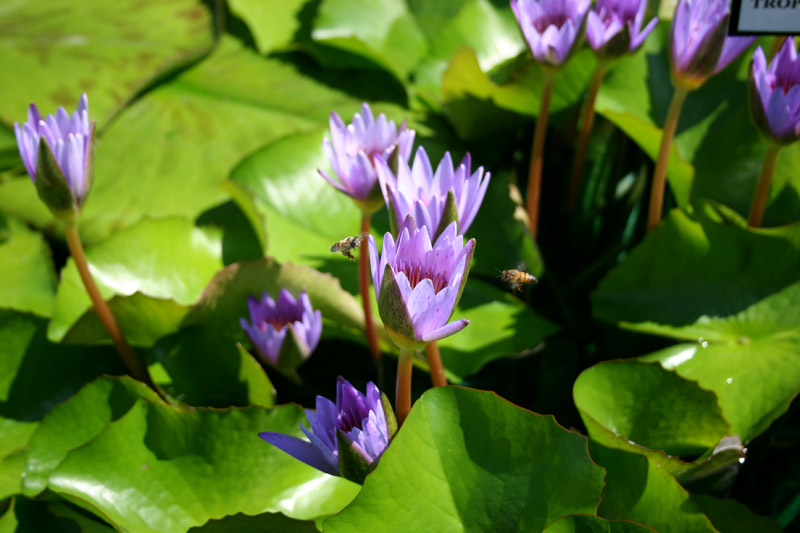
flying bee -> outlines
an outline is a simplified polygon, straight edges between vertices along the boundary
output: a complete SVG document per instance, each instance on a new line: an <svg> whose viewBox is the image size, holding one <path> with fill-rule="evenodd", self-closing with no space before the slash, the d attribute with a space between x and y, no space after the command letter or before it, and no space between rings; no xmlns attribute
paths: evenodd
<svg viewBox="0 0 800 533"><path fill-rule="evenodd" d="M352 254L352 250L360 247L361 241L365 236L354 236L352 237L347 237L335 243L330 250L332 252L340 252L352 261L355 259Z"/></svg>
<svg viewBox="0 0 800 533"><path fill-rule="evenodd" d="M501 279L509 283L509 285L512 291L517 291L522 292L521 284L534 284L538 283L537 278L531 274L520 270L503 270L501 273Z"/></svg>

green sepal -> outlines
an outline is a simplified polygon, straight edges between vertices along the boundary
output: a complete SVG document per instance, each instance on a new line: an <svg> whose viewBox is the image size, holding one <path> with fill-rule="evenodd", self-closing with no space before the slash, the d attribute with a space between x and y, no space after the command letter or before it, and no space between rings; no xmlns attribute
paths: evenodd
<svg viewBox="0 0 800 533"><path fill-rule="evenodd" d="M440 223L434 235L430 236L433 243L452 222L456 222L457 226L456 229L456 233L459 234L459 218L456 201L452 189L448 190L447 197L444 206Z"/></svg>
<svg viewBox="0 0 800 533"><path fill-rule="evenodd" d="M465 271L460 283L457 296L450 316L452 316L459 301L462 295L464 287L466 283L468 276L472 259L474 255L475 247L476 245L475 240L473 237L465 246L469 244L469 242L473 242L473 244L470 252L466 259L466 266Z"/></svg>
<svg viewBox="0 0 800 533"><path fill-rule="evenodd" d="M600 58L615 59L627 54L630 50L631 37L629 25L625 24L622 30L617 33L602 46L596 53Z"/></svg>
<svg viewBox="0 0 800 533"><path fill-rule="evenodd" d="M389 219L390 231L394 238L397 239L399 235L399 231L397 213L394 203L390 197L389 201L387 202L387 206L389 213Z"/></svg>
<svg viewBox="0 0 800 533"><path fill-rule="evenodd" d="M385 268L378 300L378 311L388 335L398 347L413 350L419 349L428 343L416 339L414 327L406 305L390 265L387 264Z"/></svg>
<svg viewBox="0 0 800 533"><path fill-rule="evenodd" d="M394 144L391 148L391 152L386 160L387 165L394 175L397 176L399 164L399 154L398 145ZM401 130L406 123L405 120L401 126Z"/></svg>
<svg viewBox="0 0 800 533"><path fill-rule="evenodd" d="M310 351L304 340L299 337L292 324L287 326L288 331L286 335L277 360L276 368L283 373L292 376L295 374L295 370L310 356Z"/></svg>
<svg viewBox="0 0 800 533"><path fill-rule="evenodd" d="M389 440L391 441L398 430L399 426L393 409L387 395L381 391L381 401L387 425Z"/></svg>
<svg viewBox="0 0 800 533"><path fill-rule="evenodd" d="M336 432L339 463L339 474L346 479L362 485L367 475L373 470L378 461L371 461L370 458L354 447L353 443L341 429L337 429Z"/></svg>
<svg viewBox="0 0 800 533"><path fill-rule="evenodd" d="M92 120L90 127L90 132L88 140L89 146L86 152L86 159L84 163L85 175L85 179L87 184L86 189L86 193L81 198L77 199L78 209L81 210L92 187L94 176L94 155L96 135L96 121Z"/></svg>
<svg viewBox="0 0 800 533"><path fill-rule="evenodd" d="M37 166L35 184L39 197L56 217L65 222L72 222L78 214L79 210L76 200L71 191L66 179L57 162L45 138L41 137L39 142Z"/></svg>

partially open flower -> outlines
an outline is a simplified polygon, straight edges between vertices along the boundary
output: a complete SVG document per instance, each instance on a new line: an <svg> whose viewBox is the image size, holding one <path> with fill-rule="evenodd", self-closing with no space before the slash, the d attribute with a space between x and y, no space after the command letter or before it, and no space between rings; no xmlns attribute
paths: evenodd
<svg viewBox="0 0 800 533"><path fill-rule="evenodd" d="M593 9L587 14L586 37L588 42L599 56L613 58L637 50L644 42L646 38L656 26L658 19L654 18L642 29L645 12L647 5L647 0L598 0Z"/></svg>
<svg viewBox="0 0 800 533"><path fill-rule="evenodd" d="M352 198L362 210L373 211L382 204L381 194L377 186L377 177L373 162L374 155L386 160L398 156L409 158L416 132L407 128L404 121L398 128L393 121L388 121L383 113L375 119L369 106L364 102L360 113L355 115L352 124L346 125L337 113L331 112L330 123L331 140L324 139L323 148L337 179L332 178L320 170L319 172L331 185Z"/></svg>
<svg viewBox="0 0 800 533"><path fill-rule="evenodd" d="M275 301L265 291L260 300L248 296L248 304L252 325L243 318L239 322L248 335L257 351L268 365L281 369L294 369L307 359L319 343L322 329L321 312L313 310L308 295L302 290L296 300L287 289L282 289Z"/></svg>
<svg viewBox="0 0 800 533"><path fill-rule="evenodd" d="M788 37L778 53L767 66L767 61L761 46L756 49L750 71L750 109L755 122L761 132L766 138L781 144L794 143L800 136L800 64L795 46L794 39Z"/></svg>
<svg viewBox="0 0 800 533"><path fill-rule="evenodd" d="M34 182L40 197L57 217L70 221L80 210L91 185L92 177L92 162L95 121L89 122L87 94L83 94L80 100L76 111L70 116L63 107L59 107L55 115L47 115L43 120L35 104L30 105L28 113L28 121L22 125L15 123L14 128L20 154L27 171Z"/></svg>
<svg viewBox="0 0 800 533"><path fill-rule="evenodd" d="M378 299L378 310L388 334L400 348L414 350L421 348L428 343L452 335L467 326L469 320L461 319L448 323L460 298L467 277L470 261L474 250L475 240L471 239L464 245L462 236L457 234L456 224L451 222L432 246L426 226L418 228L410 215L404 222L396 242L390 233L386 233L383 243L383 252L379 259L375 240L369 235L369 251L373 282Z"/></svg>
<svg viewBox="0 0 800 533"><path fill-rule="evenodd" d="M562 65L567 59L574 48L582 28L591 0L510 0L511 7L524 35L532 54L537 62L557 67Z"/></svg>
<svg viewBox="0 0 800 533"><path fill-rule="evenodd" d="M337 382L336 404L318 395L316 401L316 411L305 410L310 429L300 426L309 441L276 432L262 432L258 436L299 460L330 475L341 476L358 483L363 483L365 477L375 466L397 429L395 417L388 400L372 382L367 384L366 396L340 376Z"/></svg>
<svg viewBox="0 0 800 533"><path fill-rule="evenodd" d="M385 161L376 157L375 162L382 191L389 209L394 232L400 227L407 216L412 215L419 226L425 226L428 230L428 234L434 237L443 231L451 222L456 221L458 233L465 234L473 221L483 200L490 178L490 173L485 174L482 166L471 174L471 158L468 153L455 169L450 154L446 153L434 172L425 150L419 146L411 169L403 156L399 158L396 177Z"/></svg>
<svg viewBox="0 0 800 533"><path fill-rule="evenodd" d="M755 37L728 37L727 32L730 15L729 0L680 0L671 25L669 51L673 80L677 87L688 90L698 89L710 76L721 71L737 57L754 41Z"/></svg>

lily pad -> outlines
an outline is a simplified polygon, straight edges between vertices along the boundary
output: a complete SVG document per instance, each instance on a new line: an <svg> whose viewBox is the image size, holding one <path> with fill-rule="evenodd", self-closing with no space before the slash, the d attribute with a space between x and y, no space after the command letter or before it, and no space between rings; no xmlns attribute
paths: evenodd
<svg viewBox="0 0 800 533"><path fill-rule="evenodd" d="M575 514L566 516L556 521L544 530L544 533L630 533L656 531L653 529L644 525L629 521L616 520L610 521L597 516L582 514Z"/></svg>
<svg viewBox="0 0 800 533"><path fill-rule="evenodd" d="M188 307L198 300L205 286L222 266L220 237L218 231L197 228L185 219L169 218L158 220L145 220L130 229L116 233L112 238L86 251L89 267L103 297L107 299L115 295L128 297L141 293L137 299L144 300L144 305L133 307L143 313L128 314L124 322L119 318L121 328L132 344L148 344L155 340L149 335L144 335L145 328L131 324L133 319L157 323L160 317L157 311L162 309L167 313L174 312L175 305ZM62 272L53 317L48 328L48 337L54 341L62 340L78 320L91 309L91 302L73 261L70 259ZM100 336L96 341L108 338Z"/></svg>
<svg viewBox="0 0 800 533"><path fill-rule="evenodd" d="M353 502L341 512L325 521L323 530L327 533L358 531L450 531L454 530L497 531L541 531L551 522L568 513L595 513L605 473L589 459L584 438L559 426L552 417L539 415L515 406L492 393L457 387L438 387L427 392L415 403L408 418ZM397 504L396 494L403 494L402 505Z"/></svg>
<svg viewBox="0 0 800 533"><path fill-rule="evenodd" d="M267 512L280 512L292 518L305 520L328 515L339 510L351 500L359 488L353 483L321 473L257 438L258 432L268 430L300 436L299 422L305 418L299 406L285 406L272 409L261 407L222 409L188 409L164 405L145 394L114 422L106 424L97 436L82 446L71 450L49 477L49 489L89 509L121 529L145 532L184 530L237 513L255 515ZM103 386L100 379L93 386Z"/></svg>
<svg viewBox="0 0 800 533"><path fill-rule="evenodd" d="M46 318L52 314L55 298L56 280L49 248L42 235L29 229L13 217L5 217L0 214L0 233L6 237L0 236L0 278L3 282L0 286L0 306L25 312L30 312Z"/></svg>
<svg viewBox="0 0 800 533"><path fill-rule="evenodd" d="M89 94L92 116L97 118L101 128L123 105L154 80L207 52L213 43L209 12L202 4L191 0L126 0L111 2L93 0L77 3L66 0L50 0L46 2L15 2L5 5L0 15L0 71L16 73L5 78L0 90L0 120L8 125L26 119L28 103L35 102L44 113L54 112L58 106L74 109L82 92Z"/></svg>

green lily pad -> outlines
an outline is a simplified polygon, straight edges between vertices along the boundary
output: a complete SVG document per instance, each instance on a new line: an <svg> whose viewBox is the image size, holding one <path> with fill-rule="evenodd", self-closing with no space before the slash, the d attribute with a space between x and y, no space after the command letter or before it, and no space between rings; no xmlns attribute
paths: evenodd
<svg viewBox="0 0 800 533"><path fill-rule="evenodd" d="M720 533L746 533L750 532L769 533L780 533L782 530L777 522L771 518L756 514L746 506L733 499L723 499L701 494L693 494L691 500L698 505L709 518Z"/></svg>
<svg viewBox="0 0 800 533"><path fill-rule="evenodd" d="M140 327L131 319L147 322L152 321L160 334L159 311L174 314L176 306L188 307L196 302L216 271L222 268L219 231L197 228L185 219L168 218L157 220L144 220L132 228L119 232L103 243L88 249L86 253L91 271L104 298L109 299L112 295L131 296L138 292L143 296L135 298L145 305L131 306L144 314L133 313L119 316L120 326L132 344L149 344L154 340L151 335L142 334L150 329ZM62 340L78 320L91 309L91 302L71 258L62 272L53 317L48 328L48 337L56 342ZM107 339L101 336L94 342Z"/></svg>
<svg viewBox="0 0 800 533"><path fill-rule="evenodd" d="M742 337L754 338L774 336L800 327L799 315L789 312L800 280L800 225L774 229L752 231L733 225L721 224L702 215L692 216L675 209L622 263L608 274L592 295L593 312L601 318L631 329L683 339L703 339L738 343Z"/></svg>
<svg viewBox="0 0 800 533"><path fill-rule="evenodd" d="M231 37L225 37L208 58L148 93L129 108L104 132L96 151L95 180L79 223L87 246L101 241L114 231L133 225L145 216L158 217L177 215L193 218L230 198L223 184L233 167L247 155L266 143L296 132L318 130L326 125L330 110L356 111L360 102L304 75L291 63L261 57ZM13 181L0 187L0 209L28 220L29 205L40 201L27 187L12 187Z"/></svg>
<svg viewBox="0 0 800 533"><path fill-rule="evenodd" d="M800 363L797 356L800 351L800 329L770 338L754 339L746 343L707 342L705 347L701 344L680 344L643 357L644 361L658 361L666 368L689 380L697 381L701 387L715 392L725 416L731 425L731 434L738 435L744 443L763 432L772 422L787 410L792 401L800 392Z"/></svg>
<svg viewBox="0 0 800 533"><path fill-rule="evenodd" d="M0 367L4 368L0 375L0 416L20 421L38 421L57 404L68 398L87 382L102 374L118 374L124 372L119 356L111 346L96 347L55 345L47 341L45 333L46 321L38 317L13 311L0 310Z"/></svg>
<svg viewBox="0 0 800 533"><path fill-rule="evenodd" d="M190 327L159 341L151 351L153 362L149 369L154 382L171 396L183 403L194 406L220 407L256 405L273 406L275 398L275 392L269 379L260 364L246 351L229 338L223 337L210 328Z"/></svg>
<svg viewBox="0 0 800 533"><path fill-rule="evenodd" d="M0 90L0 120L9 125L16 121L26 120L27 105L34 101L44 113L55 112L57 106L74 109L82 92L89 94L91 113L102 126L130 99L155 79L207 52L213 44L209 12L203 5L192 0L148 1L125 0L111 3L100 0L91 0L77 4L68 0L51 0L46 2L17 2L6 5L0 15L0 25L3 29L0 39L0 69L5 72L15 72L15 76L6 76Z"/></svg>
<svg viewBox="0 0 800 533"><path fill-rule="evenodd" d="M291 42L294 35L300 26L298 15L305 2L304 0L292 0L272 3L258 0L229 0L228 5L232 13L239 17L246 23L252 34L258 49L261 53L267 53L284 47Z"/></svg>
<svg viewBox="0 0 800 533"><path fill-rule="evenodd" d="M0 213L0 232L7 238L0 238L0 300L0 306L46 317L52 314L55 298L56 280L49 248L42 235L29 229L13 217L3 217Z"/></svg>
<svg viewBox="0 0 800 533"><path fill-rule="evenodd" d="M89 422L85 415L79 423L106 424L97 436L82 446L72 449L49 476L49 488L94 512L118 528L143 532L184 530L237 513L254 515L269 512L280 512L292 518L307 519L329 515L345 506L357 492L357 485L318 472L258 438L258 432L268 430L300 435L299 422L305 418L299 406L286 406L273 409L258 407L223 409L189 409L168 406L151 399L144 386L132 383L146 393L113 423L105 423L103 416ZM91 386L100 387L106 380L101 378ZM94 490L101 485L102 493Z"/></svg>
<svg viewBox="0 0 800 533"><path fill-rule="evenodd" d="M280 265L271 258L242 262L231 265L220 271L204 291L202 296L184 321L184 325L200 325L220 331L231 338L243 341L247 339L238 320L249 316L247 296L259 297L265 290L275 299L282 288L286 288L296 296L302 288L307 291L313 308L321 311L323 317L347 328L364 330L364 319L363 310L353 296L342 289L337 279L307 266L288 263Z"/></svg>
<svg viewBox="0 0 800 533"><path fill-rule="evenodd" d="M595 513L605 473L588 458L585 439L560 427L553 418L539 415L517 407L492 393L457 387L438 387L427 392L417 401L404 424L353 502L341 512L325 521L323 529L327 533L350 531L540 531L557 518L572 513ZM395 498L402 493L402 506Z"/></svg>
<svg viewBox="0 0 800 533"><path fill-rule="evenodd" d="M617 520L606 520L597 516L582 514L576 514L572 515L568 515L554 522L544 530L544 533L630 533L656 531L648 526L629 521Z"/></svg>
<svg viewBox="0 0 800 533"><path fill-rule="evenodd" d="M696 503L692 501L689 494L675 479L672 475L646 456L617 449L606 448L590 440L590 452L592 459L607 470L606 485L602 494L602 500L597 513L601 517L617 520L629 520L647 525L659 531L685 531L713 533L717 531Z"/></svg>
<svg viewBox="0 0 800 533"><path fill-rule="evenodd" d="M21 483L24 464L24 450L31 436L36 429L39 423L20 421L0 417L0 502L9 496L21 493Z"/></svg>
<svg viewBox="0 0 800 533"><path fill-rule="evenodd" d="M640 445L678 455L701 454L713 446L730 431L730 425L724 418L714 393L700 388L694 383L657 365L634 361L616 361L596 365L583 372L576 380L573 391L576 404L583 418L589 418L616 434ZM592 431L593 425L586 421L587 428Z"/></svg>
<svg viewBox="0 0 800 533"><path fill-rule="evenodd" d="M195 527L189 530L189 533L241 533L257 531L268 532L295 533L314 533L318 531L313 522L307 521L294 520L283 515L275 513L266 513L256 516L249 516L241 514L230 516L217 520L212 520L202 526Z"/></svg>

